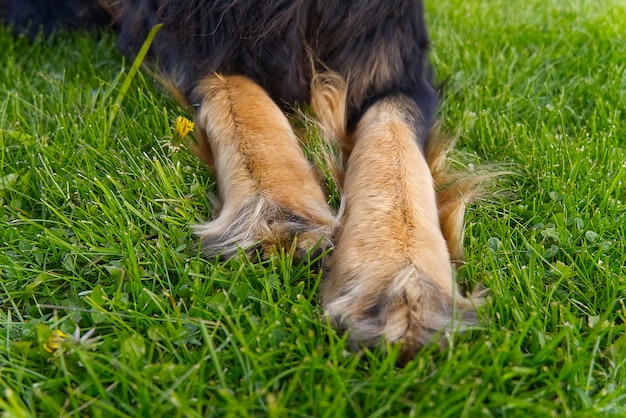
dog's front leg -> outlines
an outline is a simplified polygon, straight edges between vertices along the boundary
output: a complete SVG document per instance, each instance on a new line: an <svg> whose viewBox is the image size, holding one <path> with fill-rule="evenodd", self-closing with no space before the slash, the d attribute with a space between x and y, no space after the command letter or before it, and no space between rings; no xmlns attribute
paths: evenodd
<svg viewBox="0 0 626 418"><path fill-rule="evenodd" d="M196 227L196 232L203 240L205 255L230 257L242 248L250 253L260 249L266 253L281 245L289 250L294 240L299 255L303 256L311 248L322 250L330 245L329 237L336 222L328 206L318 180L285 116L262 88L249 79L241 76L224 76L214 75L201 80L196 92L201 100L195 119L202 133L200 140L206 140L212 155L204 158L216 171L222 209L215 219Z"/></svg>
<svg viewBox="0 0 626 418"><path fill-rule="evenodd" d="M417 139L428 136L417 105L409 97L398 95L384 98L370 107L358 123L347 147L352 149L347 164L343 189L343 207L339 230L335 240L335 249L330 261L330 270L325 279L322 291L323 306L335 326L348 331L353 345L377 346L383 341L402 344L400 362L408 360L437 333L450 325L456 310L462 311L460 318L467 324L475 316L469 301L460 295L454 282L452 265L447 244L441 229L432 174Z"/></svg>

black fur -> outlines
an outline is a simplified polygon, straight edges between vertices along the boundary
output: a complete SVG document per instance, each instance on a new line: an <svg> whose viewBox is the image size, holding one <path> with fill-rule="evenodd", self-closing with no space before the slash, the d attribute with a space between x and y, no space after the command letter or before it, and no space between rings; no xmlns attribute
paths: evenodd
<svg viewBox="0 0 626 418"><path fill-rule="evenodd" d="M123 0L8 0L2 12L6 20L18 30L34 33L41 27L47 33L55 27L85 28L98 24L115 24L119 34L119 46L130 55L137 52L152 27L159 23L165 24L154 41L148 59L193 105L200 99L194 96L195 84L203 77L214 72L245 75L260 84L283 109L288 110L295 104L307 103L312 72L329 68L349 79L349 124L353 126L369 105L389 94L403 93L413 98L420 108L426 127L432 123L437 97L431 86L426 55L429 42L424 23L422 0ZM376 75L375 71L389 71L389 76L382 80ZM427 138L419 138L423 146Z"/></svg>
<svg viewBox="0 0 626 418"><path fill-rule="evenodd" d="M111 20L110 14L94 0L65 0L61 1L55 0L0 0L0 19L6 20L18 33L27 33L32 39L41 31L46 35L59 28L74 29L90 29L97 26L108 25Z"/></svg>

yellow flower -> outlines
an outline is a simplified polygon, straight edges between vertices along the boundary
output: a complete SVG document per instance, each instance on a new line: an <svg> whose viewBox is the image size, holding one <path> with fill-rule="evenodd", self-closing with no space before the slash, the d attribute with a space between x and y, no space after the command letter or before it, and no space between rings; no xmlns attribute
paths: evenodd
<svg viewBox="0 0 626 418"><path fill-rule="evenodd" d="M76 327L75 332L71 335L67 334L60 330L52 330L50 336L43 345L44 350L52 354L56 357L62 354L68 355L73 353L76 348L81 347L88 349L94 349L99 344L100 336L92 337L95 331L94 327L81 336L81 332L79 327Z"/></svg>
<svg viewBox="0 0 626 418"><path fill-rule="evenodd" d="M48 339L44 344L43 347L47 352L52 353L56 353L61 347L62 342L66 341L69 336L60 330L53 330L50 337Z"/></svg>
<svg viewBox="0 0 626 418"><path fill-rule="evenodd" d="M179 116L176 120L176 124L174 133L176 141L180 141L184 139L189 133L193 131L194 127L194 123L190 120L183 116Z"/></svg>

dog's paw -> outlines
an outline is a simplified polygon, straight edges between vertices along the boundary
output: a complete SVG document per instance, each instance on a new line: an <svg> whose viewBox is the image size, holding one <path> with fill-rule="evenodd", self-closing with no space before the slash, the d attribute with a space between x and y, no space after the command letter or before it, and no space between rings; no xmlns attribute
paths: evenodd
<svg viewBox="0 0 626 418"><path fill-rule="evenodd" d="M352 349L357 350L362 347L374 348L388 343L401 345L397 364L402 365L413 359L421 348L430 343L445 345L446 331L465 329L476 322L476 314L471 301L456 292L451 293L443 289L435 282L413 265L400 267L395 270L383 264L366 262L353 270L351 275L339 289L325 289L326 295L323 304L326 314L333 326L341 332L348 332L348 340Z"/></svg>
<svg viewBox="0 0 626 418"><path fill-rule="evenodd" d="M254 257L258 251L264 259L282 250L288 253L293 252L294 259L315 262L320 262L323 255L332 248L331 236L336 221L326 208L321 208L316 217L308 216L298 214L277 204L272 200L260 195L256 195L249 198L237 207L224 206L214 220L195 226L195 232L202 240L203 251L206 256L227 259L237 255L242 251L250 257Z"/></svg>

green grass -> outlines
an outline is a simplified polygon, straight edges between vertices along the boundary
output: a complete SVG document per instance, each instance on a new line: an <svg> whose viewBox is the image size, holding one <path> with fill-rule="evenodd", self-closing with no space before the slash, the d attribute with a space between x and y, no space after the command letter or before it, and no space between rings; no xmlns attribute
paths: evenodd
<svg viewBox="0 0 626 418"><path fill-rule="evenodd" d="M283 254L263 263L203 260L189 226L210 216L210 202L205 192L215 190L214 178L186 152L171 147L172 123L182 111L146 76L135 77L107 137L111 109L130 65L115 51L113 38L60 34L31 45L0 30L0 315L0 411L9 417L46 416L452 416L575 416L626 416L626 270L626 28L626 6L620 0L570 1L441 0L428 2L427 12L433 47L432 60L445 92L440 115L447 130L459 133L459 164L497 163L514 172L499 185L503 192L470 209L467 220L467 264L459 272L460 281L489 287L491 297L480 311L480 327L454 339L444 352L424 351L404 369L394 368L393 353L349 354L344 340L324 324L318 302L319 273ZM58 329L70 335L77 328L94 333L80 342L66 337L54 355L44 349Z"/></svg>

